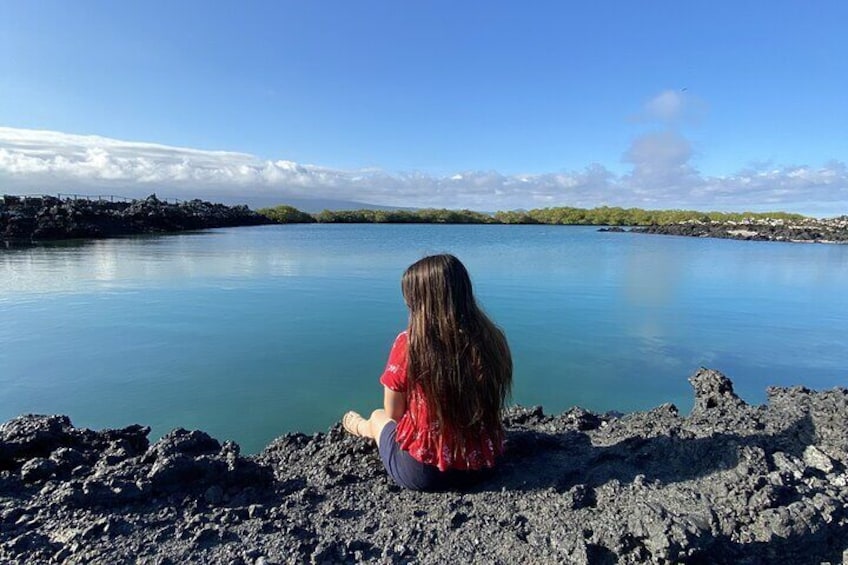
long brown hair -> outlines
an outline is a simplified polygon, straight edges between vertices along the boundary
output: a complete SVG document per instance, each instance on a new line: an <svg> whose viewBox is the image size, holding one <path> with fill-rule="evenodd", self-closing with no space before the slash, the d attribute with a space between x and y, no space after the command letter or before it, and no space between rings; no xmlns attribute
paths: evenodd
<svg viewBox="0 0 848 565"><path fill-rule="evenodd" d="M501 417L505 403L511 392L512 376L512 357L504 334L476 304L469 275L463 264L454 255L442 254L425 257L410 266L402 276L402 292L409 310L408 389L413 395L417 388L423 393L431 420L441 432L450 432L456 440L456 452L464 454L466 444L480 433L481 427L500 440L503 433Z"/></svg>

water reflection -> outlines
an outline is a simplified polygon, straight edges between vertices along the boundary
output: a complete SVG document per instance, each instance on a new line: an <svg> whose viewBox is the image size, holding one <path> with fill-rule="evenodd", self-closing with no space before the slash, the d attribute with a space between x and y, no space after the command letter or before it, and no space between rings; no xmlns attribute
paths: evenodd
<svg viewBox="0 0 848 565"><path fill-rule="evenodd" d="M253 246L240 241L227 230L213 230L205 233L139 237L40 245L6 250L0 254L0 297L23 293L81 293L103 290L176 286L212 279L263 277L291 277L300 275L304 261L300 254L283 246Z"/></svg>
<svg viewBox="0 0 848 565"><path fill-rule="evenodd" d="M791 245L599 233L595 229L546 226L350 226L314 225L226 229L187 234L56 244L0 251L0 408L0 421L25 411L68 413L81 425L118 427L136 421L152 424L156 435L176 426L203 427L255 450L283 431L326 429L346 408L370 409L380 394L377 380L393 337L407 321L398 283L404 268L424 254L445 251L457 254L468 266L482 305L507 332L516 362L515 401L557 411L579 404L594 410L633 410L672 401L685 410L691 396L685 377L701 364L728 372L744 398L760 402L766 384L804 384L815 387L843 384L848 355L840 335L848 319L848 247Z"/></svg>

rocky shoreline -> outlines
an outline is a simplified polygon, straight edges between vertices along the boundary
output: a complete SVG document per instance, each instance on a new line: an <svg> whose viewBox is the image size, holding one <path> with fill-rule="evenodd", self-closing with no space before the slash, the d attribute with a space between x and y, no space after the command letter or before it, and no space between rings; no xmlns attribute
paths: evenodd
<svg viewBox="0 0 848 565"><path fill-rule="evenodd" d="M739 221L696 221L692 220L684 222L631 228L630 232L655 234L764 241L777 241L803 243L848 243L848 215L827 219L811 219L790 221L779 219L751 219ZM622 229L610 228L603 231L625 231Z"/></svg>
<svg viewBox="0 0 848 565"><path fill-rule="evenodd" d="M0 201L0 239L8 241L37 241L84 238L103 238L128 235L174 232L223 227L248 226L274 223L273 221L243 206L228 206L197 200L169 203L153 195L141 200L123 201L59 198L50 196L32 197L7 196Z"/></svg>
<svg viewBox="0 0 848 565"><path fill-rule="evenodd" d="M175 430L150 445L148 428L136 425L118 430L93 431L74 427L65 416L22 416L0 425L0 563L217 563L244 564L381 562L446 563L840 563L848 554L848 389L815 392L801 387L768 389L768 404L751 407L734 394L731 381L716 371L701 369L690 378L695 394L694 410L685 418L671 405L626 415L596 414L576 408L552 417L538 408L512 408L507 415L508 450L496 474L467 492L418 493L401 490L387 480L373 446L334 427L324 434L282 436L256 456L242 456L234 443L221 443L200 431Z"/></svg>

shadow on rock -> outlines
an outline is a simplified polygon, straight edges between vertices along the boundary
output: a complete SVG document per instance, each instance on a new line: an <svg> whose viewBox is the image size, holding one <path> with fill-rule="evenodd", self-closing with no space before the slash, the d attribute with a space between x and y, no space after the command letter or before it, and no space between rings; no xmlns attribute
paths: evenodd
<svg viewBox="0 0 848 565"><path fill-rule="evenodd" d="M596 446L588 433L577 431L550 433L516 429L508 430L508 449L497 477L486 484L487 488L498 489L530 490L544 488L567 490L578 484L596 487L613 480L625 483L637 480L644 482L658 481L665 484L696 479L721 471L739 468L750 474L769 472L769 457L778 452L802 458L806 447L815 443L815 432L811 418L807 415L791 423L780 433L747 435L719 433L706 437L689 437L679 433L648 438L630 437L608 446Z"/></svg>
<svg viewBox="0 0 848 565"><path fill-rule="evenodd" d="M633 414L595 414L578 408L550 417L538 408L511 408L505 415L508 448L495 475L472 489L458 492L423 493L401 490L387 477L373 443L348 435L337 424L325 434L287 434L253 457L242 457L236 444L216 440L204 432L176 429L149 446L147 428L139 426L97 432L74 428L65 416L24 416L0 425L0 562L223 562L227 563L380 562L747 563L839 563L848 544L848 389L814 392L800 387L768 389L768 405L751 407L736 396L729 380L718 372L702 369L689 378L696 393L692 414L682 418L672 404Z"/></svg>
<svg viewBox="0 0 848 565"><path fill-rule="evenodd" d="M701 370L690 379L696 391L695 407L688 418L681 418L673 405L667 404L653 410L620 417L599 416L577 409L553 417L544 415L540 407L514 409L507 416L507 451L497 477L486 483L485 488L525 490L552 488L562 491L577 485L596 487L613 480L628 484L632 481L670 483L693 480L731 469L749 474L765 474L774 469L772 458L800 460L817 439L816 428L809 413L796 413L793 418L776 418L766 410L749 406L736 396L728 379L716 371Z"/></svg>

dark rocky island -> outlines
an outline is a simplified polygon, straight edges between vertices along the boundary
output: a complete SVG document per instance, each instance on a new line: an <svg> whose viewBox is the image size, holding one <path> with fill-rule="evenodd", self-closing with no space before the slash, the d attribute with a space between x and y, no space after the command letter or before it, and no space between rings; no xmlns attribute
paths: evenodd
<svg viewBox="0 0 848 565"><path fill-rule="evenodd" d="M800 242L807 243L848 243L848 215L829 219L814 219L810 218L789 220L761 218L752 218L739 221L704 221L694 220L665 224L657 224L631 228L631 232L670 235L766 241Z"/></svg>
<svg viewBox="0 0 848 565"><path fill-rule="evenodd" d="M4 196L0 206L0 240L29 241L88 238L102 238L129 235L174 232L212 228L268 224L275 222L243 206L228 206L197 200L169 203L152 195L144 199L128 201L112 201L108 199L88 199L60 198L51 196L33 197Z"/></svg>
<svg viewBox="0 0 848 565"><path fill-rule="evenodd" d="M0 563L221 563L242 564L371 562L470 563L841 563L848 547L848 389L814 392L804 388L769 388L767 405L751 407L734 394L731 382L718 372L702 369L690 378L696 395L692 414L683 418L672 404L627 415L595 414L577 408L551 417L538 408L514 408L507 413L508 449L497 474L468 492L419 493L401 490L387 480L373 446L334 427L326 434L282 436L256 456L241 456L237 444L221 443L200 431L174 430L150 446L145 426L99 431L75 428L65 416L23 416L0 425Z"/></svg>

